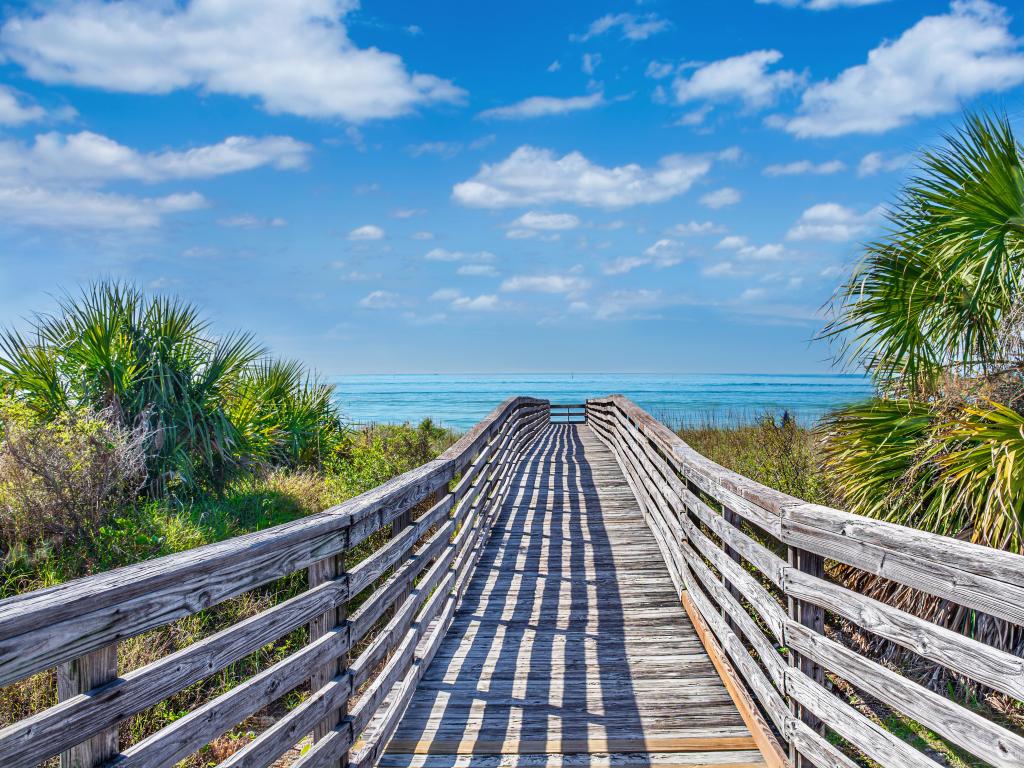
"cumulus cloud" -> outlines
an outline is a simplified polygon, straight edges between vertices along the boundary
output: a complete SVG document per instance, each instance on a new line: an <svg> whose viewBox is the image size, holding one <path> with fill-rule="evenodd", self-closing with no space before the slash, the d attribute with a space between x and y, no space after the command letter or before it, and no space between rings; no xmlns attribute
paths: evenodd
<svg viewBox="0 0 1024 768"><path fill-rule="evenodd" d="M349 231L348 239L352 241L371 241L383 239L385 233L382 228L375 225L364 225Z"/></svg>
<svg viewBox="0 0 1024 768"><path fill-rule="evenodd" d="M0 124L7 125L20 125L25 123L42 119L46 113L41 107L26 102L23 96L8 86L0 85Z"/></svg>
<svg viewBox="0 0 1024 768"><path fill-rule="evenodd" d="M642 256L631 256L619 258L603 266L603 273L610 275L615 275L627 273L639 267L651 265L658 269L674 266L682 261L682 244L677 241L665 238L658 241L644 250Z"/></svg>
<svg viewBox="0 0 1024 768"><path fill-rule="evenodd" d="M496 164L484 164L473 179L454 185L453 196L457 202L471 207L494 208L562 203L609 208L620 208L638 204L662 202L685 192L712 168L712 157L705 155L691 156L676 154L663 157L656 166L646 168L634 163L615 167L606 167L593 163L577 150L558 158L551 150L524 145L515 150L508 158Z"/></svg>
<svg viewBox="0 0 1024 768"><path fill-rule="evenodd" d="M0 174L9 175L13 173L36 180L98 182L124 179L155 182L179 179L206 178L250 170L263 166L284 169L304 168L308 162L309 145L284 136L256 137L232 136L219 143L180 151L172 150L144 153L97 133L83 131L69 135L52 132L37 135L31 145L13 141L0 142Z"/></svg>
<svg viewBox="0 0 1024 768"><path fill-rule="evenodd" d="M947 14L924 17L895 40L886 41L868 53L866 63L846 69L834 79L814 84L804 92L797 116L781 121L786 130L800 137L828 137L856 133L881 133L907 124L915 119L959 110L964 101L987 92L1001 92L1024 82L1024 58L1020 41L1009 31L1009 18L1005 10L985 0L956 0Z"/></svg>
<svg viewBox="0 0 1024 768"><path fill-rule="evenodd" d="M868 233L879 224L882 214L881 208L876 207L864 213L858 213L850 208L834 203L821 203L806 209L795 224L788 232L786 237L790 240L822 240L838 242L850 241Z"/></svg>
<svg viewBox="0 0 1024 768"><path fill-rule="evenodd" d="M278 228L286 226L288 221L281 217L264 218L251 214L240 214L233 216L225 217L218 220L218 224L225 227L247 229Z"/></svg>
<svg viewBox="0 0 1024 768"><path fill-rule="evenodd" d="M847 167L842 161L834 160L817 163L807 160L801 160L783 164L775 164L764 167L764 175L771 176L804 175L808 174L821 175L828 175L844 171Z"/></svg>
<svg viewBox="0 0 1024 768"><path fill-rule="evenodd" d="M698 67L688 76L680 76L672 83L678 103L702 100L717 102L738 100L750 109L758 109L773 105L780 94L802 84L803 76L791 70L768 71L770 67L782 58L781 52L774 50L759 50L709 63Z"/></svg>
<svg viewBox="0 0 1024 768"><path fill-rule="evenodd" d="M771 243L758 246L751 244L745 236L730 235L722 239L715 247L719 250L732 250L742 259L760 261L778 259L784 252L784 247L779 244Z"/></svg>
<svg viewBox="0 0 1024 768"><path fill-rule="evenodd" d="M497 295L491 294L485 294L474 297L460 296L454 299L451 304L452 309L464 311L490 311L499 308L500 303Z"/></svg>
<svg viewBox="0 0 1024 768"><path fill-rule="evenodd" d="M434 248L425 254L425 258L432 261L453 262L490 262L495 260L495 255L487 251L470 252L456 251L452 251L442 248Z"/></svg>
<svg viewBox="0 0 1024 768"><path fill-rule="evenodd" d="M85 228L102 230L151 228L160 225L163 215L196 210L207 205L203 196L195 192L175 194L153 198L143 198L86 189L52 189L35 185L13 186L0 185L0 217L20 226L34 226L54 228Z"/></svg>
<svg viewBox="0 0 1024 768"><path fill-rule="evenodd" d="M535 292L557 294L576 295L586 290L589 286L589 281L584 278L574 275L566 275L553 274L549 275L536 275L516 276L505 279L501 285L501 291L506 292Z"/></svg>
<svg viewBox="0 0 1024 768"><path fill-rule="evenodd" d="M584 42L617 29L621 31L621 38L632 41L641 41L668 29L671 25L669 21L661 18L654 13L639 15L631 13L620 13L616 14L607 14L597 19L591 23L586 32L580 35L573 35L570 39L580 42Z"/></svg>
<svg viewBox="0 0 1024 768"><path fill-rule="evenodd" d="M701 204L713 209L717 209L738 203L742 197L740 192L734 188L730 187L725 187L720 189L710 192L700 197Z"/></svg>
<svg viewBox="0 0 1024 768"><path fill-rule="evenodd" d="M510 223L506 232L506 236L511 239L525 239L535 237L542 233L554 233L553 237L557 238L559 232L577 228L580 224L579 218L571 214L529 211Z"/></svg>
<svg viewBox="0 0 1024 768"><path fill-rule="evenodd" d="M558 97L540 96L531 97L511 105L489 109L480 113L478 117L485 119L516 120L563 114L576 111L593 109L606 103L602 92L596 92L588 95L563 98Z"/></svg>
<svg viewBox="0 0 1024 768"><path fill-rule="evenodd" d="M365 296L357 302L358 306L366 309L379 310L393 309L401 306L401 299L399 295L393 292L382 290L375 290Z"/></svg>
<svg viewBox="0 0 1024 768"><path fill-rule="evenodd" d="M65 83L122 92L163 94L186 88L257 99L267 111L317 118L340 118L354 122L398 116L425 105L463 100L464 92L449 81L430 74L410 73L399 56L373 48L358 48L348 36L344 18L359 6L357 0L295 0L291 2L250 3L245 0L194 0L184 3L155 3L133 0L109 3L96 0L45 6L11 16L0 32L5 57L21 65L30 77L48 83Z"/></svg>
<svg viewBox="0 0 1024 768"><path fill-rule="evenodd" d="M876 150L863 156L858 165L857 172L858 176L864 177L874 175L881 172L889 172L901 170L912 162L912 154L903 154L888 156Z"/></svg>
<svg viewBox="0 0 1024 768"><path fill-rule="evenodd" d="M722 231L724 228L710 221L706 221L700 222L692 220L688 222L676 225L669 230L670 234L685 236L688 235L700 235L716 233Z"/></svg>

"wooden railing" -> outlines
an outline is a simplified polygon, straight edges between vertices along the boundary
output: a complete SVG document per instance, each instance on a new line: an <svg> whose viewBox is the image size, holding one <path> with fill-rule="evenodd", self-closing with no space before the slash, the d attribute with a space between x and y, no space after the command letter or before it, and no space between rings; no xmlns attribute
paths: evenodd
<svg viewBox="0 0 1024 768"><path fill-rule="evenodd" d="M587 422L615 453L635 493L686 608L770 764L855 768L854 754L894 768L933 768L941 764L850 704L849 694L877 701L991 766L1024 767L1024 738L866 656L825 628L841 621L898 645L923 659L1021 703L1024 699L1024 659L850 590L826 576L825 560L849 566L946 601L952 611L958 607L1024 627L1024 557L803 502L749 480L708 460L626 398L617 396L587 402Z"/></svg>
<svg viewBox="0 0 1024 768"><path fill-rule="evenodd" d="M552 404L549 406L550 410L550 421L553 423L561 423L578 424L585 423L586 419L586 405L582 403L578 404Z"/></svg>
<svg viewBox="0 0 1024 768"><path fill-rule="evenodd" d="M307 698L221 764L227 766L268 766L312 732L316 742L299 757L295 766L373 765L396 726L417 683L445 633L507 486L514 461L549 419L547 401L516 397L505 402L439 458L342 504L300 521L0 601L0 687L56 667L59 703L0 731L0 766L34 766L58 754L66 766L170 766L196 752L271 703L311 680ZM300 571L308 572L308 590L148 665L118 674L118 642L168 624ZM308 625L308 644L121 752L118 742L118 724ZM377 549L346 570L346 553L380 539Z"/></svg>

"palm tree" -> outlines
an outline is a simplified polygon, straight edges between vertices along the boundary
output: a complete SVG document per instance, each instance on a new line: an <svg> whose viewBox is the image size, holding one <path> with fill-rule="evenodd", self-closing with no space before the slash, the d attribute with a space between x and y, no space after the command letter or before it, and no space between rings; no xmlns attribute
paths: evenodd
<svg viewBox="0 0 1024 768"><path fill-rule="evenodd" d="M918 173L906 185L889 215L888 234L867 246L864 260L838 293L836 316L822 333L839 344L839 357L866 367L876 384L877 399L840 410L824 422L825 463L843 505L855 512L1018 552L1024 551L1024 299L1024 164L1022 150L1006 117L968 116L963 127L947 138L944 147L921 154ZM857 577L859 587L897 601L947 625L1020 652L1021 634L967 612L946 616L942 605L874 580Z"/></svg>
<svg viewBox="0 0 1024 768"><path fill-rule="evenodd" d="M341 428L331 399L333 390L310 377L300 365L274 362L249 333L216 336L195 306L176 298L150 297L131 285L104 282L61 300L56 314L36 316L28 335L9 330L0 336L0 388L27 405L41 419L51 419L71 409L84 407L110 414L124 426L147 420L154 436L149 449L149 471L154 492L175 486L191 490L207 486L219 491L236 474L269 466L318 464L336 442Z"/></svg>

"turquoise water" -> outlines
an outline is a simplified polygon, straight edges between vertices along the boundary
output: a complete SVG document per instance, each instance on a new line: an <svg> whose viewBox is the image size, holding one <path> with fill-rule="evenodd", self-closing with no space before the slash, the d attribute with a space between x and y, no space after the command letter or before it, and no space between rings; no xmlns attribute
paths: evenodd
<svg viewBox="0 0 1024 768"><path fill-rule="evenodd" d="M713 419L721 421L753 421L766 411L780 415L786 409L803 424L810 424L835 407L867 398L872 390L866 378L853 375L677 374L518 374L450 375L405 374L401 375L354 375L335 378L338 402L346 418L355 423L388 423L417 422L426 418L461 431L475 424L508 396L523 394L562 403L582 402L586 398L615 393L624 394L658 418L673 426Z"/></svg>

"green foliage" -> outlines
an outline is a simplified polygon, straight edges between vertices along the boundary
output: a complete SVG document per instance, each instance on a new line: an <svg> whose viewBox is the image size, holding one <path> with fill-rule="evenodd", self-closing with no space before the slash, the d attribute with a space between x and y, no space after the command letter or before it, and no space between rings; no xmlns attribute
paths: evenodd
<svg viewBox="0 0 1024 768"><path fill-rule="evenodd" d="M756 424L722 424L710 422L701 425L683 428L677 431L681 438L697 451L719 464L775 489L812 502L826 502L826 492L816 457L816 446L813 433L799 425L785 413L778 421L773 414L763 414Z"/></svg>
<svg viewBox="0 0 1024 768"><path fill-rule="evenodd" d="M890 232L884 239L868 245L863 263L842 288L838 316L824 331L826 337L843 339L842 354L867 366L883 392L932 393L951 369L961 374L989 373L1010 362L1005 359L1001 323L1019 301L1024 273L1024 169L1020 146L1007 119L969 115L963 128L946 139L946 147L922 154L919 175L908 183L890 214Z"/></svg>
<svg viewBox="0 0 1024 768"><path fill-rule="evenodd" d="M277 466L304 467L321 465L342 442L342 429L331 400L332 388L316 381L297 363L273 361L249 334L215 335L196 307L177 298L149 297L135 287L114 283L98 283L74 297L65 296L56 314L35 316L29 334L7 331L0 338L0 388L23 403L43 420L81 408L109 412L114 422L132 428L144 423L152 434L147 450L150 490L154 496L171 487L193 493L208 487L221 492L232 478Z"/></svg>

